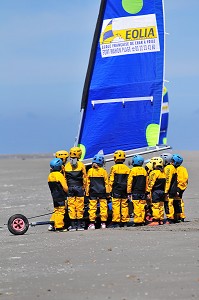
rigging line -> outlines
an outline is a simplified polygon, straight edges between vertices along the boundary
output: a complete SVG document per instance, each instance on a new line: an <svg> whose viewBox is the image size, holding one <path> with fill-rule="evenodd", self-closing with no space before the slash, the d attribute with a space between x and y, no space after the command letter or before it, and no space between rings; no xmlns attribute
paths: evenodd
<svg viewBox="0 0 199 300"><path fill-rule="evenodd" d="M44 216L52 214L52 212L44 214L43 214L32 217L28 218L29 219L38 218L36 217Z"/></svg>

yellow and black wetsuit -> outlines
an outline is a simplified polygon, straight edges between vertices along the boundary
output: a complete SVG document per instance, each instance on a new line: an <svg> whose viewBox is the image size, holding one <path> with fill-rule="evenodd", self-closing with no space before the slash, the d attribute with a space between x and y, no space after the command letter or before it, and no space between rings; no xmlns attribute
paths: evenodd
<svg viewBox="0 0 199 300"><path fill-rule="evenodd" d="M128 178L127 185L127 192L128 194L132 194L133 209L134 215L134 223L137 224L143 224L145 220L145 211L146 199L145 195L146 189L146 178L147 174L145 169L143 167L139 166L134 166L131 170Z"/></svg>
<svg viewBox="0 0 199 300"><path fill-rule="evenodd" d="M182 198L183 194L186 189L188 185L188 173L187 169L183 166L179 166L178 168L177 166L177 192L180 199L181 209L182 212L178 214L178 218L182 220L184 220L186 217L184 207L184 202Z"/></svg>
<svg viewBox="0 0 199 300"><path fill-rule="evenodd" d="M112 195L112 222L120 223L118 222L120 222L124 223L129 222L129 210L127 198L127 184L128 176L130 172L130 170L126 165L121 162L114 165L113 165L110 171L109 179L110 191Z"/></svg>
<svg viewBox="0 0 199 300"><path fill-rule="evenodd" d="M97 206L98 200L100 204L100 214L101 222L106 222L107 220L108 215L107 196L110 192L109 188L108 177L107 171L101 167L93 167L88 170L87 175L87 183L86 194L89 198L89 219L91 223L94 223L96 218Z"/></svg>
<svg viewBox="0 0 199 300"><path fill-rule="evenodd" d="M165 211L168 221L174 221L175 215L175 213L180 213L179 199L177 196L177 171L173 164L167 164L169 165L165 166L164 170L166 177L166 184L165 193L168 194L168 197L165 202Z"/></svg>
<svg viewBox="0 0 199 300"><path fill-rule="evenodd" d="M55 229L63 228L64 226L65 203L65 201L67 198L68 187L66 183L65 176L64 178L63 174L58 171L53 171L49 174L48 179L48 183L51 193L53 199L54 209L53 213L50 219L50 221L54 221L54 225Z"/></svg>
<svg viewBox="0 0 199 300"><path fill-rule="evenodd" d="M154 169L156 170L151 171L149 175L147 188L147 192L151 194L152 204L152 213L153 221L163 221L164 219L164 206L165 194L166 180L166 176L163 170L158 169Z"/></svg>
<svg viewBox="0 0 199 300"><path fill-rule="evenodd" d="M86 171L85 167L83 163L77 160L77 164L74 168L69 161L65 166L65 172L66 180L68 187L68 206L69 216L71 220L80 220L83 218L84 210L84 194L86 186Z"/></svg>

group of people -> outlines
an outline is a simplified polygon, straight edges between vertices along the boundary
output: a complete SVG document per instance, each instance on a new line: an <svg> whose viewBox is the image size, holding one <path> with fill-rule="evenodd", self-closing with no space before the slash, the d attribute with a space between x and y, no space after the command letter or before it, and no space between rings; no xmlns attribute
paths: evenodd
<svg viewBox="0 0 199 300"><path fill-rule="evenodd" d="M80 160L83 151L78 147L72 147L69 153L64 150L56 151L55 158L50 161L50 173L48 177L48 183L53 198L54 210L50 220L53 225L50 225L48 230L53 231L73 231L85 229L84 220L85 200L88 200L88 211L89 223L87 228L91 230L96 228L96 218L100 218L101 225L100 226L103 230L107 227L114 228L128 226L130 220L129 207L130 202L133 208L133 226L140 226L144 225L153 226L167 224L184 221L185 217L184 207L183 194L188 184L188 173L186 168L182 165L183 159L179 154L163 153L160 156L154 157L144 163L144 158L140 155L134 155L132 158L132 168L130 169L125 163L126 156L124 150L117 150L114 154L114 164L108 174L104 167L104 156L100 154L96 154L92 160L92 166L86 172L86 167ZM70 220L69 226L65 227L64 217L67 212ZM111 210L111 222L107 225L108 213Z"/></svg>

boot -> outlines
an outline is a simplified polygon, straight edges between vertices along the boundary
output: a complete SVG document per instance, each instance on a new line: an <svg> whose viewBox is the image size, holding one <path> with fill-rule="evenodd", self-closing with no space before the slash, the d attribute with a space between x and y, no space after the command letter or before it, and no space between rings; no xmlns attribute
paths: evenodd
<svg viewBox="0 0 199 300"><path fill-rule="evenodd" d="M84 229L82 222L82 219L78 219L80 220L77 220L77 230L79 231L83 231Z"/></svg>
<svg viewBox="0 0 199 300"><path fill-rule="evenodd" d="M71 220L71 226L69 227L69 231L72 232L72 231L76 231L77 227L76 229L76 220Z"/></svg>

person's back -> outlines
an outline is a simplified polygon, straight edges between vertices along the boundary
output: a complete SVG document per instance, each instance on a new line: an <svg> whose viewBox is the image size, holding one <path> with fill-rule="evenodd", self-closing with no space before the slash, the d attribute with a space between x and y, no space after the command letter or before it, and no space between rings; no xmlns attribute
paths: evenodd
<svg viewBox="0 0 199 300"><path fill-rule="evenodd" d="M152 222L147 225L153 226L156 225L163 225L164 215L164 203L165 197L166 177L163 167L163 159L159 156L153 166L154 170L150 172L148 181L147 190L147 196L150 200L151 198L152 208Z"/></svg>
<svg viewBox="0 0 199 300"><path fill-rule="evenodd" d="M153 169L155 170L151 171L150 176L149 174L148 186L147 190L153 191L158 190L165 192L166 178L166 176L163 170L157 169Z"/></svg>
<svg viewBox="0 0 199 300"><path fill-rule="evenodd" d="M126 165L121 162L122 163L117 163L111 167L110 175L109 176L109 180L110 186L112 190L113 196L116 195L116 197L126 197L127 195L127 184L128 176L130 172L130 170Z"/></svg>
<svg viewBox="0 0 199 300"><path fill-rule="evenodd" d="M74 165L71 165L71 162L68 162L65 166L65 174L68 186L70 187L75 186L80 186L85 188L86 184L86 171L85 167L83 163L79 161L76 161L78 162Z"/></svg>
<svg viewBox="0 0 199 300"><path fill-rule="evenodd" d="M143 157L139 155L135 155L132 159L132 163L133 167L130 172L128 177L127 186L127 193L132 195L133 208L134 216L134 224L137 225L141 225L145 224L145 213L146 199L145 195L146 189L146 181L147 173L144 167L142 167L144 161Z"/></svg>
<svg viewBox="0 0 199 300"><path fill-rule="evenodd" d="M80 158L82 153L81 149L78 147L72 147L70 150L70 158L69 162L65 165L65 171L66 181L69 189L68 192L68 209L69 215L71 222L71 226L69 230L69 231L84 230L83 224L84 204L84 196L86 185L86 171L85 167L83 163L79 161Z"/></svg>
<svg viewBox="0 0 199 300"><path fill-rule="evenodd" d="M108 211L107 198L109 195L110 190L109 189L108 176L107 171L103 168L104 162L104 158L102 155L96 154L98 155L95 155L92 161L92 168L89 169L87 173L87 181L86 196L89 197L89 217L90 223L88 227L88 229L95 229L95 225L97 214L96 216L97 210L97 205L99 202L100 210L101 228L104 229L106 228L106 223L108 216Z"/></svg>
<svg viewBox="0 0 199 300"><path fill-rule="evenodd" d="M133 166L133 167L130 172L128 179L128 187L127 191L128 193L137 194L145 194L146 188L146 178L147 174L145 168L141 166Z"/></svg>
<svg viewBox="0 0 199 300"><path fill-rule="evenodd" d="M106 170L99 166L97 167L93 167L88 170L87 175L87 195L91 197L105 197L106 199L106 194L109 193L108 184L108 175Z"/></svg>

